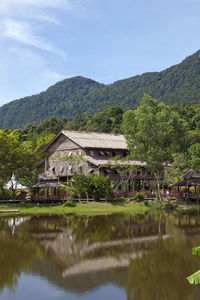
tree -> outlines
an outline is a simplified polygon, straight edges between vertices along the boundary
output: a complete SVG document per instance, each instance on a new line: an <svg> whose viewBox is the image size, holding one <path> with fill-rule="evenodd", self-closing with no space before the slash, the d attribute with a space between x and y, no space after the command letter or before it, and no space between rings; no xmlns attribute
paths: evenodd
<svg viewBox="0 0 200 300"><path fill-rule="evenodd" d="M182 175L190 170L190 162L187 156L183 153L176 153L174 154L173 155L173 161L169 166L165 167L165 176L164 181L166 185L169 185L181 180Z"/></svg>
<svg viewBox="0 0 200 300"><path fill-rule="evenodd" d="M200 143L195 143L197 144L193 144L189 149L189 151L191 159L191 167L192 169L197 171L200 170Z"/></svg>
<svg viewBox="0 0 200 300"><path fill-rule="evenodd" d="M173 153L184 151L187 128L187 123L181 118L177 112L173 111L163 103L159 103L154 99L147 95L145 95L142 100L140 106L134 111L127 111L124 115L124 119L123 128L130 152L132 157L147 163L147 169L156 176L157 183L157 187L160 200L162 200L160 190L161 180L163 176L163 166L172 162L172 157Z"/></svg>
<svg viewBox="0 0 200 300"><path fill-rule="evenodd" d="M36 162L36 157L31 148L27 147L27 143L25 145L19 141L18 135L14 131L8 134L0 129L0 146L1 144L0 151L0 186L2 186L11 178L12 174L15 174L17 179L23 177L27 174L31 173L33 169Z"/></svg>
<svg viewBox="0 0 200 300"><path fill-rule="evenodd" d="M112 188L109 179L109 177L104 177L104 176L97 173L93 174L83 175L74 175L72 179L71 180L71 187L70 191L72 196L74 195L78 195L79 203L81 200L81 195L86 195L87 199L88 201L89 199L89 195L90 195L97 201L99 201L101 197L107 196L107 195L111 194Z"/></svg>

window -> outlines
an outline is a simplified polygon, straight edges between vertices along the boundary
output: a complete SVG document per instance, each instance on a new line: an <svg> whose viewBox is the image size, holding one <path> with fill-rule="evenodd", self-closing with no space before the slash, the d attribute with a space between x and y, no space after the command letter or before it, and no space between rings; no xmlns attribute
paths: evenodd
<svg viewBox="0 0 200 300"><path fill-rule="evenodd" d="M116 152L114 150L112 153L113 158L115 155L116 157Z"/></svg>

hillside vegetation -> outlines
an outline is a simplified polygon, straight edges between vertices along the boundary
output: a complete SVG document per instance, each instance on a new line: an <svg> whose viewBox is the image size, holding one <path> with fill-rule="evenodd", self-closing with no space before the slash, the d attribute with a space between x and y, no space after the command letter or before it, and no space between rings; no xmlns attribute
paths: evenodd
<svg viewBox="0 0 200 300"><path fill-rule="evenodd" d="M89 79L78 76L61 81L47 89L48 90L39 94L13 101L5 105L0 108L0 129L9 128L14 129L19 128L23 128L27 123L38 124L45 119L54 116L65 116L69 121L73 119L77 111L86 112L93 114L111 106L118 105L125 111L129 109L135 109L139 104L142 98L145 93L169 105L191 105L200 103L200 51L197 51L196 53L188 57L181 63L171 67L161 72L146 73L140 76L135 76L127 79L121 80L109 85L101 84Z"/></svg>

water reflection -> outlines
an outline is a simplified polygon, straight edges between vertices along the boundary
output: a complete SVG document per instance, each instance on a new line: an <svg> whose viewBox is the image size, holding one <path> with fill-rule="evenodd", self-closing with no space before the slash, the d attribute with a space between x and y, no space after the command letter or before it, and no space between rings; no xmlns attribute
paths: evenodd
<svg viewBox="0 0 200 300"><path fill-rule="evenodd" d="M63 293L70 299L72 292L74 299L88 299L92 295L97 298L97 294L105 297L106 289L99 289L107 286L110 294L118 288L122 291L116 299L124 299L125 293L127 299L142 300L169 299L173 300L186 299L199 299L200 293L196 288L188 284L185 278L199 268L199 259L191 254L192 247L200 244L200 219L197 212L185 212L168 215L150 214L98 216L50 216L11 218L0 218L0 290L0 298L10 299L6 292L7 288L11 290L16 297L21 285L19 281L22 277L31 279L33 283L38 284L38 278L43 278L42 284L49 288L62 291L56 299L63 299ZM24 298L35 299L35 294L24 294Z"/></svg>

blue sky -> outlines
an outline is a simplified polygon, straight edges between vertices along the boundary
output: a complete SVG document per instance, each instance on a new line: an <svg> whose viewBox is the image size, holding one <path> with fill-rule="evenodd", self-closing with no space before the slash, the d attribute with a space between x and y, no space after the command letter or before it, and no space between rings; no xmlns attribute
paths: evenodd
<svg viewBox="0 0 200 300"><path fill-rule="evenodd" d="M105 83L111 83L117 80L152 71L159 71L180 62L187 56L192 54L200 48L199 42L200 22L200 0L0 0L0 80L1 84L0 95L0 105L21 97L34 94L43 91L51 85L65 78L80 75Z"/></svg>

